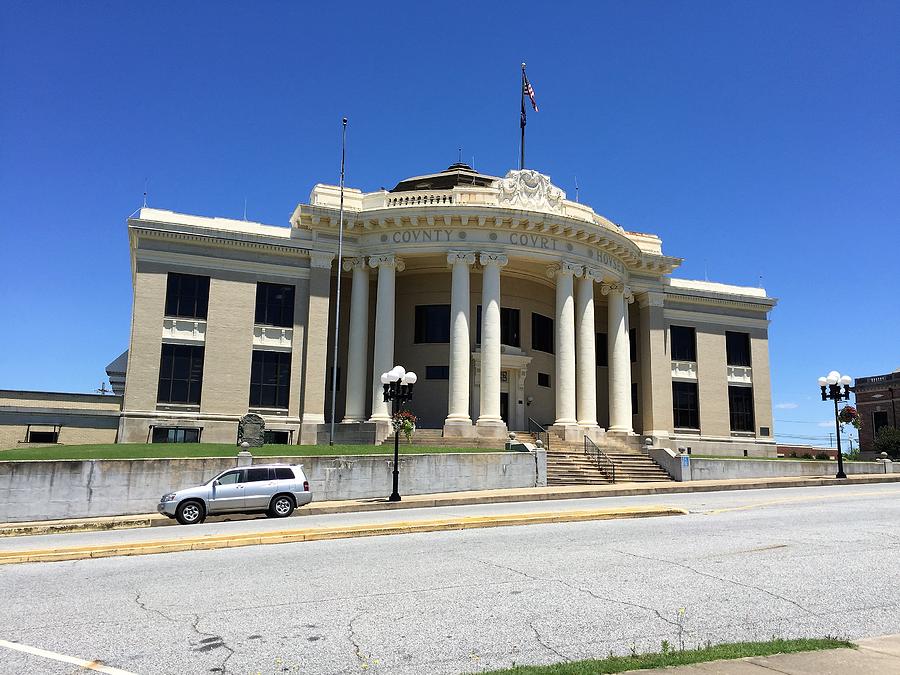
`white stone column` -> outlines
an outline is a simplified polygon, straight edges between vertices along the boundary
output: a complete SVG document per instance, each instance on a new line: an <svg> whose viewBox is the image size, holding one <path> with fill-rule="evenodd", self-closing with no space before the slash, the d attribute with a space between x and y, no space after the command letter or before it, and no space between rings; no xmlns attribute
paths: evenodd
<svg viewBox="0 0 900 675"><path fill-rule="evenodd" d="M345 379L346 385L346 403L343 421L348 423L365 421L366 391L366 380L368 361L368 317L369 295L369 271L364 257L344 259L343 266L345 270L352 270L352 278L348 344L347 371Z"/></svg>
<svg viewBox="0 0 900 675"><path fill-rule="evenodd" d="M500 300L500 268L509 263L505 254L482 252L480 256L480 262L483 267L482 292L481 370L480 403L479 416L477 423L479 435L501 437L506 434L506 427L500 414L501 345Z"/></svg>
<svg viewBox="0 0 900 675"><path fill-rule="evenodd" d="M598 428L596 394L596 354L594 292L594 283L601 280L601 271L586 266L584 276L578 280L576 298L577 368L576 382L577 402L577 419L580 426L592 429Z"/></svg>
<svg viewBox="0 0 900 675"><path fill-rule="evenodd" d="M556 279L555 356L555 380L553 387L555 392L556 414L555 426L568 426L576 424L576 373L574 288L573 284L574 278L582 276L583 268L566 261L550 266L547 271L548 276Z"/></svg>
<svg viewBox="0 0 900 675"><path fill-rule="evenodd" d="M448 254L448 262L452 270L450 321L450 348L448 414L444 426L444 436L469 436L473 435L472 421L469 414L470 370L471 348L470 325L470 266L475 263L475 253L466 251L453 251Z"/></svg>
<svg viewBox="0 0 900 675"><path fill-rule="evenodd" d="M381 374L391 369L394 365L395 293L395 271L403 271L405 264L400 258L392 254L369 257L369 265L374 269L378 269L378 275L376 297L376 312L372 388L372 413L370 421L385 422L390 420L389 404L383 400L383 386L380 381Z"/></svg>
<svg viewBox="0 0 900 675"><path fill-rule="evenodd" d="M609 388L609 432L628 434L632 432L631 376L629 341L627 326L627 304L634 300L629 288L621 283L601 285L601 292L608 297L608 354Z"/></svg>

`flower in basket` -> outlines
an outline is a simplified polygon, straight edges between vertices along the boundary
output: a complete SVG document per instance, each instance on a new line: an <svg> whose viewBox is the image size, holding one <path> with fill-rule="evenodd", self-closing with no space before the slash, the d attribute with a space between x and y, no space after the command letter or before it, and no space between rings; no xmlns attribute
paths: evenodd
<svg viewBox="0 0 900 675"><path fill-rule="evenodd" d="M409 411L400 411L392 416L392 425L395 432L401 432L406 436L407 442L410 442L412 435L416 428L417 417Z"/></svg>
<svg viewBox="0 0 900 675"><path fill-rule="evenodd" d="M859 429L860 427L860 418L857 409L851 405L846 405L839 410L838 419L841 424L851 424L854 428Z"/></svg>

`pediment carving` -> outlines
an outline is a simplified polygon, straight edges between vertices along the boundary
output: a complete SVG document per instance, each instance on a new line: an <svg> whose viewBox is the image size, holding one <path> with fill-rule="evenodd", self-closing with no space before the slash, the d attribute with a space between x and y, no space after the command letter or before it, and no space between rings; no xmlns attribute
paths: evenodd
<svg viewBox="0 0 900 675"><path fill-rule="evenodd" d="M528 210L563 214L565 194L562 190L552 184L549 177L534 170L510 170L498 183L499 193L499 205Z"/></svg>

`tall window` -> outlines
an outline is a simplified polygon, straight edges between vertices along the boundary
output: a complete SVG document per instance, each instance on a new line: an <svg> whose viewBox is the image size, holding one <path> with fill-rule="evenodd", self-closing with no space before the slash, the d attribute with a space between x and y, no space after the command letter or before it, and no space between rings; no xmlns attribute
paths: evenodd
<svg viewBox="0 0 900 675"><path fill-rule="evenodd" d="M290 352L280 352L257 350L253 350L251 372L249 405L253 407L270 408L287 408L289 399L291 356Z"/></svg>
<svg viewBox="0 0 900 675"><path fill-rule="evenodd" d="M597 333L595 342L596 352L596 366L601 367L608 367L608 354L607 333Z"/></svg>
<svg viewBox="0 0 900 675"><path fill-rule="evenodd" d="M152 433L152 443L198 443L200 438L200 428L154 427Z"/></svg>
<svg viewBox="0 0 900 675"><path fill-rule="evenodd" d="M158 388L158 403L190 404L199 405L201 393L204 355L204 346L162 344Z"/></svg>
<svg viewBox="0 0 900 675"><path fill-rule="evenodd" d="M415 307L415 343L448 343L450 339L450 305L420 305Z"/></svg>
<svg viewBox="0 0 900 675"><path fill-rule="evenodd" d="M256 295L255 324L283 327L292 327L294 318L294 295L295 289L293 285L286 285L267 283L258 283Z"/></svg>
<svg viewBox="0 0 900 675"><path fill-rule="evenodd" d="M636 363L638 359L637 340L636 329L632 328L629 331L629 343L630 359L631 363Z"/></svg>
<svg viewBox="0 0 900 675"><path fill-rule="evenodd" d="M730 427L732 431L747 432L753 432L755 428L754 420L753 399L752 387L740 386L729 386L728 390L730 417Z"/></svg>
<svg viewBox="0 0 900 675"><path fill-rule="evenodd" d="M696 344L695 329L691 327L673 326L670 327L671 355L672 360L683 361L696 361Z"/></svg>
<svg viewBox="0 0 900 675"><path fill-rule="evenodd" d="M500 317L501 333L501 343L509 346L520 347L520 310L516 308L509 308L501 307ZM476 306L476 344L481 344L482 318L482 305Z"/></svg>
<svg viewBox="0 0 900 675"><path fill-rule="evenodd" d="M672 382L674 427L678 428L699 429L699 413L698 384L691 382Z"/></svg>
<svg viewBox="0 0 900 675"><path fill-rule="evenodd" d="M549 353L554 353L554 345L553 326L554 322L552 318L533 312L532 313L532 348L541 351Z"/></svg>
<svg viewBox="0 0 900 675"><path fill-rule="evenodd" d="M638 402L639 404L638 386L637 382L633 382L631 386L632 415L639 415Z"/></svg>
<svg viewBox="0 0 900 675"><path fill-rule="evenodd" d="M873 433L876 434L880 431L881 428L889 426L888 423L888 415L887 411L874 411L873 414Z"/></svg>
<svg viewBox="0 0 900 675"><path fill-rule="evenodd" d="M751 367L750 337L748 333L734 332L725 332L726 340L727 365L736 366L742 366Z"/></svg>
<svg viewBox="0 0 900 675"><path fill-rule="evenodd" d="M203 319L207 318L210 277L176 273L169 272L167 279L165 314L170 317L177 317Z"/></svg>

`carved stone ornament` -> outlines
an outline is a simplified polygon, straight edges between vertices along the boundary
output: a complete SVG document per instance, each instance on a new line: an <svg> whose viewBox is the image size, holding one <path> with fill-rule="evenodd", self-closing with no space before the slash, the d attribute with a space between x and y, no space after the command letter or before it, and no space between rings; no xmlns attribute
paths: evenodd
<svg viewBox="0 0 900 675"><path fill-rule="evenodd" d="M499 205L528 210L558 213L563 213L565 194L550 182L550 177L533 170L510 170L506 176L498 181L499 193Z"/></svg>
<svg viewBox="0 0 900 675"><path fill-rule="evenodd" d="M448 254L448 265L452 266L457 263L462 263L468 265L473 265L476 260L476 256L475 252L467 251L450 251Z"/></svg>
<svg viewBox="0 0 900 675"><path fill-rule="evenodd" d="M502 253L482 252L479 257L479 261L482 266L495 265L498 267L502 267L508 265L508 256Z"/></svg>
<svg viewBox="0 0 900 675"><path fill-rule="evenodd" d="M344 271L350 271L356 268L366 268L366 261L364 257L351 257L349 258L344 258L342 264Z"/></svg>
<svg viewBox="0 0 900 675"><path fill-rule="evenodd" d="M261 416L256 414L251 413L243 416L240 420L238 426L237 446L241 446L243 442L247 442L249 447L262 447L264 443L265 422Z"/></svg>
<svg viewBox="0 0 900 675"><path fill-rule="evenodd" d="M405 263L401 257L390 254L382 255L372 256L369 259L369 264L372 268L393 267L397 272L401 272L405 270Z"/></svg>
<svg viewBox="0 0 900 675"><path fill-rule="evenodd" d="M629 304L634 302L634 296L630 287L622 283L601 283L601 294L606 296L612 293L621 293L623 296L623 300Z"/></svg>
<svg viewBox="0 0 900 675"><path fill-rule="evenodd" d="M310 263L311 267L315 268L330 269L333 261L335 257L333 253L327 252L318 252L314 251L310 253Z"/></svg>

